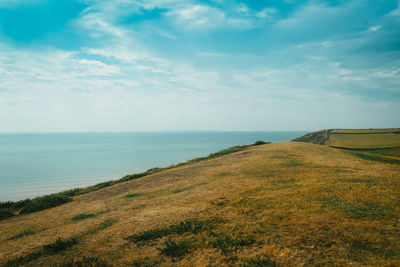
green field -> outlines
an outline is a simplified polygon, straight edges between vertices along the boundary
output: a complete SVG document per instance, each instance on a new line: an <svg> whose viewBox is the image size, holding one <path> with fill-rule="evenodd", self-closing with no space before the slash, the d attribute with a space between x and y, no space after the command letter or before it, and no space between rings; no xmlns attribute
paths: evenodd
<svg viewBox="0 0 400 267"><path fill-rule="evenodd" d="M387 129L333 129L329 132L332 133L343 133L354 134L358 133L362 134L371 133L400 133L400 129L398 128L391 128Z"/></svg>
<svg viewBox="0 0 400 267"><path fill-rule="evenodd" d="M382 133L376 134L378 133L370 134L363 133L355 134L357 133L352 134L348 134L332 133L332 131L329 135L329 139L325 143L325 145L336 147L346 148L361 149L370 149L385 148L400 147L400 134L388 133Z"/></svg>
<svg viewBox="0 0 400 267"><path fill-rule="evenodd" d="M400 128L391 128L389 129L329 129L310 133L304 136L298 138L292 141L299 142L311 143L343 149L361 158L372 161L376 161L394 164L400 164Z"/></svg>

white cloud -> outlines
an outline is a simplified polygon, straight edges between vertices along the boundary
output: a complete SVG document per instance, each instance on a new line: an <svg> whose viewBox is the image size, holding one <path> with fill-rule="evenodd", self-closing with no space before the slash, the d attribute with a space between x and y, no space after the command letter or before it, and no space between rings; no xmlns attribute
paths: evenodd
<svg viewBox="0 0 400 267"><path fill-rule="evenodd" d="M219 9L209 6L203 5L187 5L185 6L179 7L167 13L167 15L171 20L175 21L175 25L179 28L185 28L189 30L197 29L198 30L206 30L222 28L227 28L246 29L252 27L252 21L243 17L239 16L229 16L223 11ZM238 13L243 13L244 11L243 7L241 7Z"/></svg>
<svg viewBox="0 0 400 267"><path fill-rule="evenodd" d="M272 18L272 17L277 11L276 9L270 8L265 8L260 11L255 13L256 17L263 19L268 18Z"/></svg>
<svg viewBox="0 0 400 267"><path fill-rule="evenodd" d="M377 26L372 26L367 30L373 32L374 32L378 31L383 27L379 25L375 25Z"/></svg>

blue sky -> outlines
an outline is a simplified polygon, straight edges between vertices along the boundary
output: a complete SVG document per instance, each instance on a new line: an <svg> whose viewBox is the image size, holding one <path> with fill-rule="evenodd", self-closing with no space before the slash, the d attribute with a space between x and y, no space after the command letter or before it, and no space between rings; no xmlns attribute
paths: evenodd
<svg viewBox="0 0 400 267"><path fill-rule="evenodd" d="M255 0L247 1L229 0L185 1L169 0L1 0L0 5L0 132L135 131L190 130L312 130L330 128L400 127L400 2L388 0L365 1L359 0L345 1Z"/></svg>

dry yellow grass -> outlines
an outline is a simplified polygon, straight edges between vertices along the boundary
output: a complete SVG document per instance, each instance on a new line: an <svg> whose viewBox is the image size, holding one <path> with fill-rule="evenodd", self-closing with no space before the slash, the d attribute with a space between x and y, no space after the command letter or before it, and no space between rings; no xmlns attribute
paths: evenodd
<svg viewBox="0 0 400 267"><path fill-rule="evenodd" d="M325 145L337 147L364 149L384 148L391 147L400 147L400 134L387 133L385 134L330 134L328 139L325 143Z"/></svg>
<svg viewBox="0 0 400 267"><path fill-rule="evenodd" d="M62 238L77 237L78 244L60 253L45 255L26 262L26 265L58 265L90 256L96 257L110 265L125 266L132 264L138 259L163 266L238 266L250 260L257 261L257 255L283 266L387 266L400 266L400 165L367 161L343 151L325 146L303 143L277 143L252 147L246 150L214 159L175 168L76 197L74 201L58 207L22 216L14 217L0 222L0 264L41 250L42 246L54 242L58 236ZM128 241L126 237L159 227L166 227L190 218L202 220L213 218L223 219L211 228L197 233L172 234L141 245ZM192 241L189 253L181 257L172 258L162 254L160 250L168 238L178 241L186 239ZM214 244L220 233L252 241L226 253L217 249ZM78 214L95 214L95 217L77 221L71 219ZM35 233L10 240L9 238L27 231Z"/></svg>

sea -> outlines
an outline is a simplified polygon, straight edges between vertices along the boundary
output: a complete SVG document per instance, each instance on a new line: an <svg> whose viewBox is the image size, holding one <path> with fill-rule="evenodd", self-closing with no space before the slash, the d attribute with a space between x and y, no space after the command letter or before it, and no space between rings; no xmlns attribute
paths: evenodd
<svg viewBox="0 0 400 267"><path fill-rule="evenodd" d="M207 155L222 149L237 145L251 144L259 140L273 142L289 141L306 133L302 131L280 132L144 132L110 133L34 133L0 134L0 201L14 201L62 191L79 187L83 187L106 181L120 178L128 174L139 173L155 167L164 167Z"/></svg>

